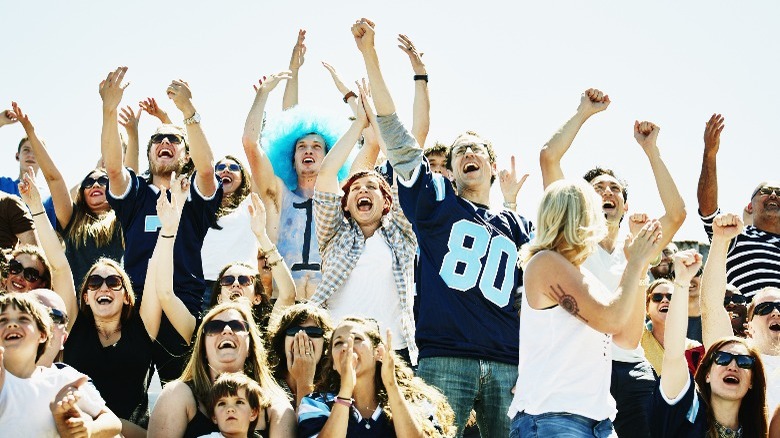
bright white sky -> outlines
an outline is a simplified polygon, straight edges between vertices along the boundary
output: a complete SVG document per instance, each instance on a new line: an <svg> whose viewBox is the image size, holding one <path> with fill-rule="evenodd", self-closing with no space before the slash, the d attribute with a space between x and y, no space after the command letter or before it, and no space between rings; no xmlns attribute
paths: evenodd
<svg viewBox="0 0 780 438"><path fill-rule="evenodd" d="M697 215L696 186L700 169L704 123L714 111L726 116L719 160L720 203L724 211L740 212L760 179L778 179L777 134L780 96L776 82L780 75L780 7L777 2L667 1L649 3L602 1L508 2L418 1L175 2L139 0L132 2L3 2L0 13L3 42L0 76L0 108L8 108L16 99L32 119L69 184L78 182L98 159L101 114L97 83L119 64L129 66L124 103L136 106L143 97L155 96L176 122L183 118L164 94L171 79L182 78L190 83L203 126L217 157L228 153L241 154L240 136L253 96L252 84L262 75L286 69L299 27L308 29L306 62L301 71L300 102L349 115L320 60L333 64L347 84L365 73L348 28L361 15L377 22L377 45L385 74L402 118L410 122L413 82L408 57L396 47L396 34L405 32L423 53L429 74L432 105L429 143L439 140L449 144L457 134L469 128L492 140L499 154L499 167L508 166L510 154L517 155L518 171L532 173L519 198L520 212L534 220L542 189L537 153L542 145L576 109L581 91L594 86L608 92L613 102L606 112L596 115L584 127L563 163L567 176L578 177L596 163L612 167L630 183L629 211L660 215L662 208L647 160L632 136L633 120L650 120L662 127L658 145L685 199L689 216L676 239L706 240ZM19 124L0 128L0 174L12 176L19 174L13 151L24 132ZM142 150L155 124L146 114L141 121ZM282 89L278 88L268 105L269 119L280 110ZM502 199L496 189L492 204L499 206Z"/></svg>

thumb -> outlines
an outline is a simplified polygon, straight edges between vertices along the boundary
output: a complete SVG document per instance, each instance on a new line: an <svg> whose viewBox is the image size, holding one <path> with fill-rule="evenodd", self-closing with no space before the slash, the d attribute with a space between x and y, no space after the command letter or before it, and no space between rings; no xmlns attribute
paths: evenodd
<svg viewBox="0 0 780 438"><path fill-rule="evenodd" d="M82 376L77 379L66 386L70 386L76 388L80 388L80 387L88 382L88 380L87 376Z"/></svg>

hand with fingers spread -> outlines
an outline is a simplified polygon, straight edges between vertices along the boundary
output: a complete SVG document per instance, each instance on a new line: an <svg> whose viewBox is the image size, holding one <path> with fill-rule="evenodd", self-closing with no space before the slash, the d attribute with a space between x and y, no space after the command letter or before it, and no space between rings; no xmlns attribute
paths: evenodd
<svg viewBox="0 0 780 438"><path fill-rule="evenodd" d="M704 135L705 150L704 150L706 155L716 155L719 149L720 139L721 134L725 125L725 118L720 114L713 114L706 124Z"/></svg>
<svg viewBox="0 0 780 438"><path fill-rule="evenodd" d="M252 231L258 239L267 238L267 232L266 225L267 221L266 214L266 209L265 205L257 193L253 192L250 194L251 200L251 204L247 206L250 216L250 225Z"/></svg>
<svg viewBox="0 0 780 438"><path fill-rule="evenodd" d="M315 354L314 345L305 332L301 329L294 337L291 349L292 354L287 357L287 368L294 379L297 387L306 392L313 388L317 361ZM299 394L296 388L297 397L301 397L308 394Z"/></svg>
<svg viewBox="0 0 780 438"><path fill-rule="evenodd" d="M295 45L293 49L289 65L289 71L297 72L304 63L304 59L306 51L306 47L304 43L306 34L306 30L302 29L299 29L297 40Z"/></svg>
<svg viewBox="0 0 780 438"><path fill-rule="evenodd" d="M510 170L503 169L499 173L500 186L504 198L504 202L510 204L516 203L517 195L530 174L524 174L518 181L518 176L516 170L516 160L513 154L511 158Z"/></svg>
<svg viewBox="0 0 780 438"><path fill-rule="evenodd" d="M743 223L739 216L732 214L720 214L713 219L712 230L713 234L712 239L724 240L729 242L743 231Z"/></svg>
<svg viewBox="0 0 780 438"><path fill-rule="evenodd" d="M139 105L142 110L155 117L160 120L161 123L166 124L173 124L167 113L160 107L158 105L155 99L151 97L147 97L145 100L139 101Z"/></svg>
<svg viewBox="0 0 780 438"><path fill-rule="evenodd" d="M657 146L657 138L661 128L649 121L635 121L634 128L634 137L636 140L647 154L651 153Z"/></svg>
<svg viewBox="0 0 780 438"><path fill-rule="evenodd" d="M426 70L425 65L422 60L423 53L418 51L408 36L399 33L398 40L401 44L397 46L408 55L415 74L418 75L422 75L426 74Z"/></svg>
<svg viewBox="0 0 780 438"><path fill-rule="evenodd" d="M259 85L254 85L254 89L257 94L269 94L282 80L286 80L290 79L292 74L291 71L283 71L278 73L267 76L263 76L259 81Z"/></svg>
<svg viewBox="0 0 780 438"><path fill-rule="evenodd" d="M322 64L329 73L336 87L342 96L344 96L350 92L351 90L348 88L346 86L338 75L334 67L326 62L322 61Z"/></svg>
<svg viewBox="0 0 780 438"><path fill-rule="evenodd" d="M364 54L369 51L374 50L375 24L370 20L366 18L362 18L356 21L352 26L351 30L358 49Z"/></svg>
<svg viewBox="0 0 780 438"><path fill-rule="evenodd" d="M580 104L577 111L588 117L599 112L606 110L611 102L608 95L597 89L592 88L587 90L582 94Z"/></svg>
<svg viewBox="0 0 780 438"><path fill-rule="evenodd" d="M636 260L641 261L643 266L649 264L651 259L659 250L660 242L662 234L661 223L654 219L647 222L633 238L631 241L626 244L625 253L628 260L633 260L636 256Z"/></svg>
<svg viewBox="0 0 780 438"><path fill-rule="evenodd" d="M18 120L16 115L13 110L8 109L0 111L0 127L6 125L16 123Z"/></svg>
<svg viewBox="0 0 780 438"><path fill-rule="evenodd" d="M135 114L131 106L127 106L120 109L119 120L119 124L123 126L130 137L138 137L138 127L140 118L141 116L142 110L140 107L137 114Z"/></svg>
<svg viewBox="0 0 780 438"><path fill-rule="evenodd" d="M195 113L193 102L192 104L192 93L187 82L180 79L178 80L173 80L166 90L167 95L187 119Z"/></svg>
<svg viewBox="0 0 780 438"><path fill-rule="evenodd" d="M356 382L356 370L358 357L354 350L354 336L350 334L346 342L343 342L341 347L334 351L334 365L341 378L340 381L340 389L337 396L344 398L352 398L354 389ZM338 358L335 357L337 353Z"/></svg>
<svg viewBox="0 0 780 438"><path fill-rule="evenodd" d="M386 341L384 344L380 344L377 348L378 359L382 362L381 373L382 382L387 390L393 389L397 387L397 377L395 371L395 358L393 354L394 350L392 348L392 334L390 329L387 329L386 334Z"/></svg>
<svg viewBox="0 0 780 438"><path fill-rule="evenodd" d="M103 111L115 111L121 102L124 90L129 86L129 83L122 85L123 80L128 68L126 67L118 67L115 71L109 72L105 80L101 81L99 88L99 93L103 102Z"/></svg>

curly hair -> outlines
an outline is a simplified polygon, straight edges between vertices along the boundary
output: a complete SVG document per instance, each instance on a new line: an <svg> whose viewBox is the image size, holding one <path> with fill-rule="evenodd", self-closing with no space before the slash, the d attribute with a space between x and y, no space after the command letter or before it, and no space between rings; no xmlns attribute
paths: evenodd
<svg viewBox="0 0 780 438"><path fill-rule="evenodd" d="M446 398L438 389L425 383L422 379L414 376L413 372L394 351L386 351L386 354L394 355L395 373L398 386L404 398L410 405L411 413L419 419L425 436L433 437L454 435L455 431L454 420L454 413ZM332 350L327 354L318 379L315 385L319 391L334 393L338 393L340 386L340 375L334 368ZM382 342L376 321L353 316L343 318L334 331L343 325L348 324L356 325L363 330L374 349L379 346ZM387 391L381 377L382 362L377 361L375 365L374 380L378 400L388 421L392 423L392 416ZM442 430L438 430L434 422L429 421L430 407L434 410L433 414L435 422Z"/></svg>
<svg viewBox="0 0 780 438"><path fill-rule="evenodd" d="M323 116L323 114L306 107L298 105L283 112L262 131L262 145L274 169L275 175L283 180L289 190L294 191L298 185L298 179L294 164L295 143L301 138L311 134L320 135L325 141L326 154L346 131L346 119L342 120L336 118ZM353 152L339 171L337 178L341 181L347 177L354 156Z"/></svg>
<svg viewBox="0 0 780 438"><path fill-rule="evenodd" d="M289 307L271 324L268 330L269 364L274 375L278 381L282 381L286 376L288 372L286 358L285 346L286 330L290 327L304 323L307 319L312 319L316 325L324 330L323 359L329 347L330 337L333 329L329 316L326 310L306 303L300 303ZM317 365L315 373L318 374L322 371L322 359Z"/></svg>

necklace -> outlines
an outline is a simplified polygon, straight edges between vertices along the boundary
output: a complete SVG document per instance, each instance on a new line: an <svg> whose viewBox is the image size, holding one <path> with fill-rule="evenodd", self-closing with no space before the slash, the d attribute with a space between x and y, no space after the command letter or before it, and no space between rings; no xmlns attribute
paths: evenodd
<svg viewBox="0 0 780 438"><path fill-rule="evenodd" d="M719 438L742 438L742 430L741 425L735 430L729 428L722 425L715 420L715 427Z"/></svg>
<svg viewBox="0 0 780 438"><path fill-rule="evenodd" d="M98 326L96 326L97 331L104 340L109 340L112 336L121 331L121 323L117 328L110 332L106 333Z"/></svg>

